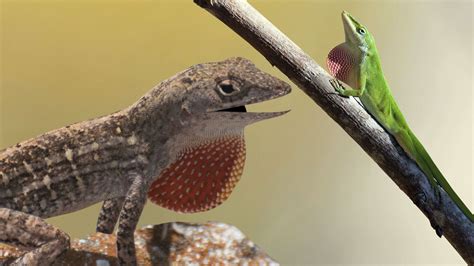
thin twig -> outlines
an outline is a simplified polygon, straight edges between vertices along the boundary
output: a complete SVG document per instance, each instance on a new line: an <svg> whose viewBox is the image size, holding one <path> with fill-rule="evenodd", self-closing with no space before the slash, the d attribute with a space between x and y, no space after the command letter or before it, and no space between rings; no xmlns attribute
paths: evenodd
<svg viewBox="0 0 474 266"><path fill-rule="evenodd" d="M341 97L335 94L333 89L329 82L331 78L319 65L248 3L244 0L194 0L194 2L218 18L248 42L286 75L346 131L387 174L427 217L438 235L444 235L467 263L474 264L474 224L461 211L441 188L439 196L436 195L428 180L418 167L403 151L392 137L352 98Z"/></svg>

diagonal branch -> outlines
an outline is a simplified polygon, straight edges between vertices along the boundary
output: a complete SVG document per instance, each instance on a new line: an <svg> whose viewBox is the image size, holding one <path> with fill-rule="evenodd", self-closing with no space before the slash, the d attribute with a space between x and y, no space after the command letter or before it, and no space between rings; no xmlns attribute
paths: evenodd
<svg viewBox="0 0 474 266"><path fill-rule="evenodd" d="M474 264L474 226L449 197L441 188L439 197L435 194L428 180L418 167L403 151L392 137L352 98L346 98L336 95L329 82L331 78L319 65L248 3L244 0L194 0L194 2L214 15L241 36L263 55L273 65L277 67L301 89L350 135L364 150L387 174L427 217L438 235L444 235L467 263Z"/></svg>

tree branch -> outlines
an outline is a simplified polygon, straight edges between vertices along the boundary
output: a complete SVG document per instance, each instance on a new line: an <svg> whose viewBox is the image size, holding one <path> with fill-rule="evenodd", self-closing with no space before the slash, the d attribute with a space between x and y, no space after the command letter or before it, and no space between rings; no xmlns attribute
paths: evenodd
<svg viewBox="0 0 474 266"><path fill-rule="evenodd" d="M273 65L277 67L287 76L348 133L387 174L427 217L439 236L443 234L468 264L474 264L474 224L466 217L445 192L440 188L439 198L435 193L426 177L416 164L404 152L393 138L352 98L345 98L336 94L329 82L331 78L319 65L248 3L244 0L194 0L194 2L215 16L236 32L262 54Z"/></svg>

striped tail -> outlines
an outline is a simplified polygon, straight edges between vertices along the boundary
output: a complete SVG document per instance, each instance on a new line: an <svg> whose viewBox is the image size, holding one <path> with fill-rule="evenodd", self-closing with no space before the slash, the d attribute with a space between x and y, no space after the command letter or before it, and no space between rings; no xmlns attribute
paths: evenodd
<svg viewBox="0 0 474 266"><path fill-rule="evenodd" d="M439 184L446 192L455 203L471 222L474 222L474 216L468 208L452 188L447 181L431 158L428 153L412 131L408 129L407 131L402 131L400 134L396 134L395 137L397 141L410 156L418 165L429 179L433 186L434 185Z"/></svg>

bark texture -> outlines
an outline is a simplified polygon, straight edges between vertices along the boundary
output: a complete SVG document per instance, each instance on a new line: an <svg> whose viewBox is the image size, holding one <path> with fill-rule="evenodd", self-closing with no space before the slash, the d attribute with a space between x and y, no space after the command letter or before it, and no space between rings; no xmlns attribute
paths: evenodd
<svg viewBox="0 0 474 266"><path fill-rule="evenodd" d="M138 265L220 265L279 265L260 248L250 240L236 227L222 223L214 222L209 222L202 224L194 224L174 222L157 225L151 225L143 227L135 232L135 243ZM118 265L116 254L116 235L110 234L94 233L86 238L72 240L71 249L63 253L52 265L96 265L101 266ZM0 263L10 260L21 255L25 250L0 244Z"/></svg>

